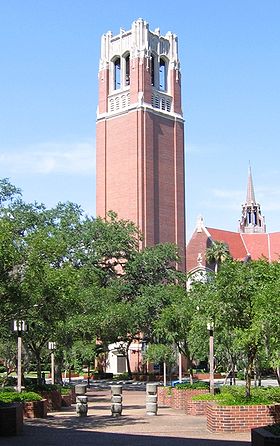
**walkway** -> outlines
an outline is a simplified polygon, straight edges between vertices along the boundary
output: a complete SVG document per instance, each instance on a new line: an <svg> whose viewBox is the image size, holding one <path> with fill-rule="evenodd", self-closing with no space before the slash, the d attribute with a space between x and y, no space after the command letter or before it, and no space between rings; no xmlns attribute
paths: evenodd
<svg viewBox="0 0 280 446"><path fill-rule="evenodd" d="M23 435L16 437L0 438L0 445L15 446L250 446L250 433L234 434L211 434L206 429L206 417L187 417L183 411L160 407L156 417L145 416L145 392L138 390L124 390L123 395L123 415L119 418L112 418L110 410L110 391L106 389L93 389L88 392L89 400L89 410L87 418L77 418L75 411L75 405L69 408L65 408L63 412L52 412L46 419L26 420Z"/></svg>

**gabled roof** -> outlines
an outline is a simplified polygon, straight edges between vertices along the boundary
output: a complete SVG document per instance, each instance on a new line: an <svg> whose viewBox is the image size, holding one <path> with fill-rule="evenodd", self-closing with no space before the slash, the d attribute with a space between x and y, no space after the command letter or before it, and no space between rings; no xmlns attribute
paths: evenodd
<svg viewBox="0 0 280 446"><path fill-rule="evenodd" d="M202 267L206 268L207 264L205 258L205 254L207 249L215 240L227 244L232 257L237 260L243 260L249 255L254 260L264 257L271 261L280 261L280 232L270 233L243 233L228 231L220 229L205 227L201 217L198 221L196 228L186 248L186 253L187 271L193 271L197 268Z"/></svg>
<svg viewBox="0 0 280 446"><path fill-rule="evenodd" d="M212 241L218 241L223 242L228 245L231 254L234 259L242 260L247 256L248 252L244 243L240 235L240 233L223 230L212 228L206 227L211 236Z"/></svg>

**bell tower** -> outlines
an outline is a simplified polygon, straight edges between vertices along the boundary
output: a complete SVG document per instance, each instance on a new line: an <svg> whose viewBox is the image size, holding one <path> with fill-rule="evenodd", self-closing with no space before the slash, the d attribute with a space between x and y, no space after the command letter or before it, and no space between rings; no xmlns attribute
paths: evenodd
<svg viewBox="0 0 280 446"><path fill-rule="evenodd" d="M266 233L266 229L265 220L264 216L261 215L261 210L260 205L256 202L251 169L249 165L247 190L246 203L242 205L242 216L241 218L239 232L244 233Z"/></svg>
<svg viewBox="0 0 280 446"><path fill-rule="evenodd" d="M185 270L185 191L184 168L184 123L181 105L181 77L178 53L178 41L176 35L170 32L162 36L159 29L150 32L148 23L141 18L132 23L132 28L128 31L121 29L119 34L114 37L110 31L102 36L100 65L98 77L99 87L96 140L97 216L105 217L109 209L117 212L118 216L135 222L143 234L143 246L149 246L165 242L176 243L180 248L182 259L180 269Z"/></svg>

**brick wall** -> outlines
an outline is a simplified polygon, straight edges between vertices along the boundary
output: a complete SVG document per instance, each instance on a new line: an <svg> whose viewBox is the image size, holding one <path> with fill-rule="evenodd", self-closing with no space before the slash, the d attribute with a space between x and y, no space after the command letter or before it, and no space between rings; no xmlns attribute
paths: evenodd
<svg viewBox="0 0 280 446"><path fill-rule="evenodd" d="M162 405L171 407L175 409L180 409L185 410L187 402L191 400L193 396L207 393L210 392L206 389L176 389L176 387L172 388L168 387L158 387L158 403Z"/></svg>
<svg viewBox="0 0 280 446"><path fill-rule="evenodd" d="M186 402L185 411L187 415L196 416L205 416L207 412L207 407L208 401L199 401L187 400Z"/></svg>
<svg viewBox="0 0 280 446"><path fill-rule="evenodd" d="M212 402L208 402L207 407L207 429L211 432L245 432L253 428L278 423L280 422L280 404L273 405L237 406L219 406Z"/></svg>
<svg viewBox="0 0 280 446"><path fill-rule="evenodd" d="M158 386L157 389L158 400L158 404L164 406L171 407L171 398L172 400L171 388L169 387L162 387Z"/></svg>
<svg viewBox="0 0 280 446"><path fill-rule="evenodd" d="M175 386L173 389L172 387L172 392L171 407L175 409L180 409L185 410L186 408L187 401L191 400L193 396L208 393L210 392L206 389L177 389Z"/></svg>

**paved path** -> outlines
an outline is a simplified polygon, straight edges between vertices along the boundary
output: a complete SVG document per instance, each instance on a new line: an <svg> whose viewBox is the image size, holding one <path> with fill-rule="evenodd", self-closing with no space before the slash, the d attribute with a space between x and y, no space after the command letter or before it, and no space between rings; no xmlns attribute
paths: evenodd
<svg viewBox="0 0 280 446"><path fill-rule="evenodd" d="M23 434L16 437L0 438L0 446L44 446L128 446L250 446L250 433L232 434L211 434L206 429L206 418L186 416L183 411L160 407L156 417L146 416L145 411L145 392L141 391L127 390L123 391L123 415L119 418L112 418L110 410L110 393L108 389L93 389L88 393L89 399L89 410L87 418L80 418L76 416L74 405L59 412L53 412L46 419L26 420Z"/></svg>

